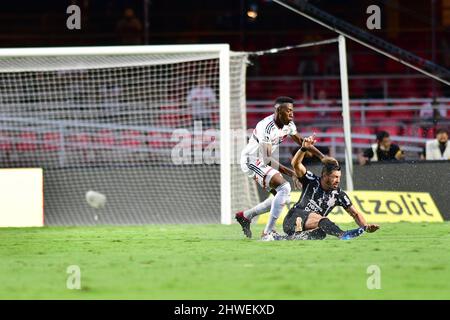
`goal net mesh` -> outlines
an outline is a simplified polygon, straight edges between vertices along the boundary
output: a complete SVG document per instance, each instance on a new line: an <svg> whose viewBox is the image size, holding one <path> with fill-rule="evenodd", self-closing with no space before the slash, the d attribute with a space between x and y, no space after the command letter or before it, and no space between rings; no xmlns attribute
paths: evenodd
<svg viewBox="0 0 450 320"><path fill-rule="evenodd" d="M219 223L221 215L220 161L219 52L194 53L179 52L162 54L8 57L0 59L0 159L2 168L33 167L44 168L45 225L171 223ZM255 185L239 169L239 154L246 142L245 91L246 53L230 53L230 119L232 132L231 173L231 196L232 212L252 206L258 201ZM99 210L90 207L85 200L85 195L90 189L107 195L107 205Z"/></svg>

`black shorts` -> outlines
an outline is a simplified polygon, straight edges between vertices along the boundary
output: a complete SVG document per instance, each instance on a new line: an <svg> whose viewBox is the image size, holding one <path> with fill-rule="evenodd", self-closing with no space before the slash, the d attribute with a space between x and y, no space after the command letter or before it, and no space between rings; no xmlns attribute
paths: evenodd
<svg viewBox="0 0 450 320"><path fill-rule="evenodd" d="M306 210L294 207L292 207L288 212L283 222L283 230L287 235L291 235L295 233L296 223L297 218L300 217L302 220L301 225L303 231L305 228L305 224L307 220L309 215L311 212L306 211Z"/></svg>

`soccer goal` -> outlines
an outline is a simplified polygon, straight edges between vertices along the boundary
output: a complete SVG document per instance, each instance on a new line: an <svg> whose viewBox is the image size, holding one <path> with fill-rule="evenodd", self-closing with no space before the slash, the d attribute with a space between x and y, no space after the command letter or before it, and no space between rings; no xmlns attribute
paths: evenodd
<svg viewBox="0 0 450 320"><path fill-rule="evenodd" d="M202 45L82 47L7 49L0 49L0 146L2 167L44 167L45 224L50 225L172 223L231 223L231 213L258 203L256 186L239 170L239 154L246 141L245 84L247 54L231 52L227 44ZM90 189L107 196L107 206L97 211L86 204L85 195Z"/></svg>

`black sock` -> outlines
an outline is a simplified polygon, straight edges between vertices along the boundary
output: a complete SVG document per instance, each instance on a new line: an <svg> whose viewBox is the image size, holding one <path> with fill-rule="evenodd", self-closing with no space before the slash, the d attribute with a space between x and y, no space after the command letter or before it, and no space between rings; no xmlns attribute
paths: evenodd
<svg viewBox="0 0 450 320"><path fill-rule="evenodd" d="M320 220L318 224L319 228L325 232L327 234L339 237L344 233L344 231L340 229L337 225L327 218L324 218Z"/></svg>
<svg viewBox="0 0 450 320"><path fill-rule="evenodd" d="M322 229L318 228L310 231L308 231L308 239L311 240L321 240L325 239L326 235L326 234Z"/></svg>
<svg viewBox="0 0 450 320"><path fill-rule="evenodd" d="M289 240L322 240L326 238L326 233L322 230L320 228L316 228L316 229L305 231L296 232L293 234L289 236Z"/></svg>

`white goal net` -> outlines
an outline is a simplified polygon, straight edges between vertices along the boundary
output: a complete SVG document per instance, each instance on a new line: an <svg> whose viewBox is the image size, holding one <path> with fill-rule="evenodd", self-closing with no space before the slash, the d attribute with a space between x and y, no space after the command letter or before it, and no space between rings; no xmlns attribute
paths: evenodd
<svg viewBox="0 0 450 320"><path fill-rule="evenodd" d="M239 169L239 154L246 141L245 92L246 54L230 52L227 45L96 47L86 48L0 49L0 161L2 167L44 167L45 224L50 225L170 223L231 223L231 213L254 205L258 200L255 186ZM103 209L97 210L88 206L84 194L90 189L107 195L107 204Z"/></svg>

